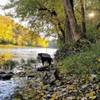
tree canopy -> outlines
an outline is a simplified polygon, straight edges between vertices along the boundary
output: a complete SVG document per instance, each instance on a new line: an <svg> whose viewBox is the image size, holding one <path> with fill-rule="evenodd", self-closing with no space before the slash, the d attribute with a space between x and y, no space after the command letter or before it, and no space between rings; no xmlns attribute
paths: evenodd
<svg viewBox="0 0 100 100"><path fill-rule="evenodd" d="M100 10L99 8L99 4L100 6L99 0L94 1L94 0L59 0L10 0L10 3L3 8L7 9L14 8L16 13L14 13L15 18L16 16L21 18L24 20L28 21L29 28L30 27L31 27L33 31L44 32L48 34L53 34L57 33L58 39L62 41L60 42L66 43L66 41L71 40L71 41L75 41L79 40L82 36L86 36L87 35L86 26L88 31L88 27L86 25L92 21L87 20L89 19L87 15L88 15L89 12L93 11L97 12ZM96 24L100 23L98 22L99 18L99 13L97 17L97 22ZM91 6L94 5L96 6Z"/></svg>
<svg viewBox="0 0 100 100"><path fill-rule="evenodd" d="M39 34L35 33L27 28L26 28L19 24L15 22L10 17L6 16L0 16L0 27L1 25L0 30L0 44L10 44L24 46L34 46L47 47L48 43L47 40L46 40L39 36Z"/></svg>

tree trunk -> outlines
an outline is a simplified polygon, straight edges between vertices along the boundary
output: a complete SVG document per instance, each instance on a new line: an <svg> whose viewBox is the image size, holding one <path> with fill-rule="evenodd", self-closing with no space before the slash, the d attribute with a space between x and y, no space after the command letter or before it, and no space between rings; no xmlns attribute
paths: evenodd
<svg viewBox="0 0 100 100"><path fill-rule="evenodd" d="M70 26L70 33L73 41L76 41L80 39L80 32L78 32L78 27L76 19L74 14L72 2L74 1L71 0L63 0L65 11L66 16L68 16L69 25L69 26L68 28L67 24L66 25L67 30ZM67 21L66 24L67 23L68 23Z"/></svg>
<svg viewBox="0 0 100 100"><path fill-rule="evenodd" d="M72 41L72 37L70 33L71 33L70 29L71 31L70 27L70 25L67 14L66 16L65 23L65 34L66 32L65 37L65 42L67 43ZM66 29L66 27L67 27L67 28Z"/></svg>
<svg viewBox="0 0 100 100"><path fill-rule="evenodd" d="M86 25L85 16L85 12L83 0L80 0L81 10L82 22L82 36L85 37L86 29Z"/></svg>

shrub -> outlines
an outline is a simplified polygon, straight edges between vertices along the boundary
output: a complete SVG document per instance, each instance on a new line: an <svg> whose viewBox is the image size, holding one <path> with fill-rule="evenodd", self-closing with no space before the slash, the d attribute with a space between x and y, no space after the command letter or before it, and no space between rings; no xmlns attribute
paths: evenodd
<svg viewBox="0 0 100 100"><path fill-rule="evenodd" d="M84 76L92 74L99 74L100 68L100 54L99 56L100 52L100 46L99 42L95 44L92 44L91 48L83 52L78 53L74 55L67 56L60 62L59 62L57 66L59 66L59 68L62 72L70 75L71 74L69 73L74 74L78 76Z"/></svg>

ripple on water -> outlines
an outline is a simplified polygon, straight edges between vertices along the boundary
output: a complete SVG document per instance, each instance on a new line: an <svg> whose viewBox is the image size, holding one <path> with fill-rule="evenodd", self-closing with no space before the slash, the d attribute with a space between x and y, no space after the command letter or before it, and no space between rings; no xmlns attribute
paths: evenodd
<svg viewBox="0 0 100 100"><path fill-rule="evenodd" d="M3 81L0 80L0 100L12 100L10 98L13 93L14 93L16 89L21 87L24 86L24 81L23 83L22 79L13 79L15 80Z"/></svg>

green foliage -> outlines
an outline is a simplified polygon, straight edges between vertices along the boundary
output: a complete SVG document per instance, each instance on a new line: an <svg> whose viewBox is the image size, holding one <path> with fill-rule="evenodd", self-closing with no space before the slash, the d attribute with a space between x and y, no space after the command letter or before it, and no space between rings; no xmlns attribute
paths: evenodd
<svg viewBox="0 0 100 100"><path fill-rule="evenodd" d="M38 32L44 32L48 34L50 33L51 34L51 33L56 33L59 34L59 32L60 31L59 28L57 24L58 24L58 19L61 25L61 26L64 29L65 28L65 21L66 21L66 18L65 17L67 17L65 15L63 4L62 0L17 0L17 1L16 0L9 0L11 3L9 3L8 5L6 5L6 7L3 8L8 9L8 8L15 8L17 14L14 15L17 15L17 17L23 18L22 19L27 20L29 22L29 25L34 31L38 31ZM85 0L85 2L84 2L85 4L84 5L85 5L85 13L87 13L85 14L86 15L86 20L87 22L86 23L89 24L90 26L87 26L87 33L91 33L91 31L94 31L94 28L91 27L92 25L97 24L99 19L100 19L99 16L100 16L100 14L99 14L99 6L100 6L100 1L99 0ZM75 16L76 16L78 24L81 25L82 22L81 21L82 20L82 17L81 17L81 12L80 12L80 0L75 0L75 2L74 2L74 7L75 7ZM92 11L95 12L97 14L95 15L96 18L93 18L93 19L90 18L89 20L88 14ZM52 14L54 11L56 12L58 18L56 18L54 16L52 16ZM91 31L88 31L89 28L88 27L91 27ZM91 22L93 22L92 24ZM81 30L81 28L79 30ZM93 5L95 5L93 6ZM45 26L47 26L45 27ZM46 28L47 27L47 28Z"/></svg>
<svg viewBox="0 0 100 100"><path fill-rule="evenodd" d="M2 65L1 63L0 66L2 66L1 70L3 68L5 70L11 70L17 66L18 64L18 62L16 61L9 60L5 61Z"/></svg>
<svg viewBox="0 0 100 100"><path fill-rule="evenodd" d="M9 41L1 39L0 40L0 44L9 44Z"/></svg>
<svg viewBox="0 0 100 100"><path fill-rule="evenodd" d="M29 23L29 25L32 29L33 30L35 31L33 32L44 32L48 34L49 33L55 33L59 32L59 30L57 24L57 20L56 18L52 16L53 12L55 11L58 17L58 19L60 19L61 24L64 28L64 17L65 19L63 4L62 5L62 0L17 0L19 1L14 0L3 8L7 9L10 8L14 8L15 6L16 14L9 14L12 15L16 16L15 15L17 16L15 17L20 17L21 19L26 21L26 19Z"/></svg>
<svg viewBox="0 0 100 100"><path fill-rule="evenodd" d="M84 52L78 53L74 55L65 57L61 64L60 63L60 68L62 71L63 72L64 72L70 75L70 74L74 74L78 76L84 76L92 74L99 74L100 68L100 61L96 60L100 58L100 44L98 43L94 45L93 43L92 48L89 48L91 49Z"/></svg>
<svg viewBox="0 0 100 100"><path fill-rule="evenodd" d="M97 40L100 39L100 30L98 30L95 28L97 27L89 24L88 23L87 32L87 37L90 38Z"/></svg>
<svg viewBox="0 0 100 100"><path fill-rule="evenodd" d="M75 43L71 42L73 43L68 43L60 45L60 49L56 52L55 57L56 60L61 60L65 58L67 56L69 56L81 53L82 52L89 50L91 48L91 44L93 40L91 38L85 39L83 38L79 40Z"/></svg>

